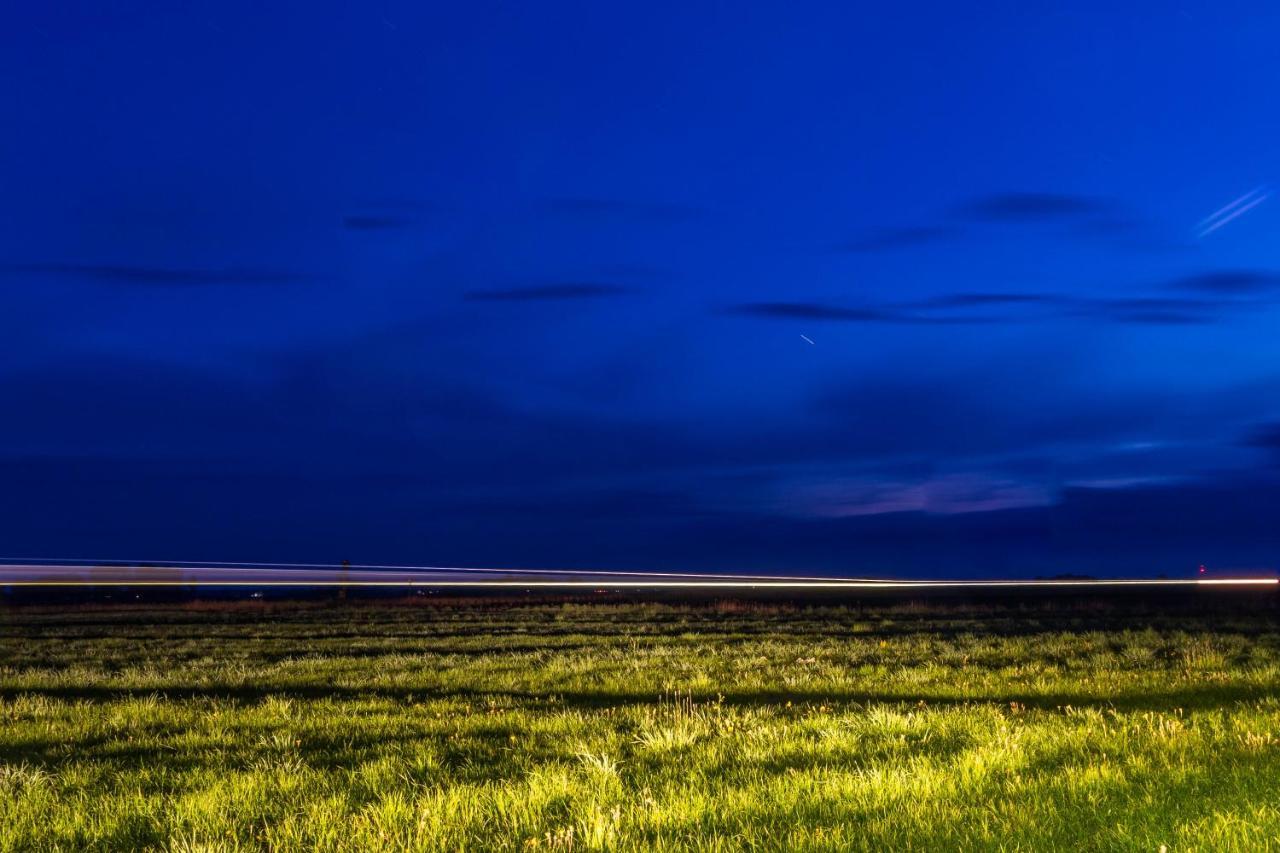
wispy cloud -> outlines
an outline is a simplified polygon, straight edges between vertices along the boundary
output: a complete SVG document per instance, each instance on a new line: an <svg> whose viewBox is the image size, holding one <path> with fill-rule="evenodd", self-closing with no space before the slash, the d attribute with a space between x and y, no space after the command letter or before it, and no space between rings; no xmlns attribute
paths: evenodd
<svg viewBox="0 0 1280 853"><path fill-rule="evenodd" d="M1162 238L1152 226L1112 199L1076 194L1048 192L1006 192L981 195L952 206L937 222L903 226L897 225L872 228L834 245L834 251L866 253L911 249L938 243L982 237L982 226L1020 224L1057 226L1060 236L1099 241L1116 248L1167 250L1179 247L1178 243Z"/></svg>
<svg viewBox="0 0 1280 853"><path fill-rule="evenodd" d="M1191 275L1174 280L1170 286L1179 289L1227 295L1236 294L1244 295L1268 291L1280 288L1280 275L1274 272L1259 270L1221 270Z"/></svg>
<svg viewBox="0 0 1280 853"><path fill-rule="evenodd" d="M720 312L728 315L780 320L802 320L909 325L963 325L1002 322L1008 318L969 314L928 313L923 311L900 310L905 306L894 305L874 306L845 306L815 302L761 302L757 303L745 303L729 306Z"/></svg>
<svg viewBox="0 0 1280 853"><path fill-rule="evenodd" d="M1087 196L1038 192L992 194L977 198L959 206L955 212L963 218L979 221L998 222L1031 222L1056 221L1108 215L1114 213L1114 206L1110 201Z"/></svg>
<svg viewBox="0 0 1280 853"><path fill-rule="evenodd" d="M817 302L770 302L748 303L731 306L723 312L732 315L781 320L803 320L916 325L1022 324L1057 319L1094 320L1139 325L1200 325L1214 323L1234 312L1259 303L1230 299L1161 297L1091 298L1042 293L957 293L940 295L916 301L881 305L844 306Z"/></svg>
<svg viewBox="0 0 1280 853"><path fill-rule="evenodd" d="M993 292L967 292L965 293L945 294L917 302L906 304L910 307L922 309L950 309L997 306L1050 304L1062 302L1062 297L1052 294Z"/></svg>
<svg viewBox="0 0 1280 853"><path fill-rule="evenodd" d="M799 510L802 515L821 518L838 518L909 512L951 515L1045 506L1054 502L1050 490L1040 483L1023 483L982 473L947 475L908 482L877 480L833 479L799 485L788 494L785 505Z"/></svg>
<svg viewBox="0 0 1280 853"><path fill-rule="evenodd" d="M1260 448L1276 451L1280 451L1280 423L1269 423L1259 427L1246 436L1242 443L1246 446Z"/></svg>
<svg viewBox="0 0 1280 853"><path fill-rule="evenodd" d="M1117 322L1144 325L1201 325L1217 322L1224 311L1234 307L1234 303L1217 300L1207 300L1152 297L1080 300L1067 313L1074 316L1091 317Z"/></svg>
<svg viewBox="0 0 1280 853"><path fill-rule="evenodd" d="M901 318L890 312L872 308L850 308L821 303L805 302L764 302L762 303L747 303L731 306L724 312L733 315L758 317L774 319L797 319L827 321L860 322L902 322Z"/></svg>

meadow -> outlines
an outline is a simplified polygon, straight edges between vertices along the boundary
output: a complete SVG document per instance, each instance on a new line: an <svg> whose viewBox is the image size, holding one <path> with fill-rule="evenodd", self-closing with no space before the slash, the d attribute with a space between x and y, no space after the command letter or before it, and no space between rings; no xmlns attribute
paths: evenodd
<svg viewBox="0 0 1280 853"><path fill-rule="evenodd" d="M1273 610L1231 608L1208 614L1030 604L989 607L946 605L805 606L466 602L266 603L0 609L0 850L621 850L1280 849L1280 630Z"/></svg>

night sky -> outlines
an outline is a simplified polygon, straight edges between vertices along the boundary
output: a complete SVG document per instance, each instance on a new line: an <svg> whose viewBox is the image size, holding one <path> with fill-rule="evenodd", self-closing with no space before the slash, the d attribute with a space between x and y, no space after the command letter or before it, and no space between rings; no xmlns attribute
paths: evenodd
<svg viewBox="0 0 1280 853"><path fill-rule="evenodd" d="M0 41L0 556L150 559L275 559L503 566L753 570L931 576L1151 575L1280 565L1280 198L1276 198L1280 5L1265 2L708 4L326 2L103 2L11 4Z"/></svg>

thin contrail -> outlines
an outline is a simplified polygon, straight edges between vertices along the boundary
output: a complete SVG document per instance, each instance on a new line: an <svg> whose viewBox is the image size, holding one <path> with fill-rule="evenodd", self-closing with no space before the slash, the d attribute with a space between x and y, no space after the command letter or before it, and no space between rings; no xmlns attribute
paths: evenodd
<svg viewBox="0 0 1280 853"><path fill-rule="evenodd" d="M1197 227L1204 227L1218 218L1227 214L1243 203L1253 198L1266 189L1266 185L1261 185L1240 196L1212 213L1199 222Z"/></svg>
<svg viewBox="0 0 1280 853"><path fill-rule="evenodd" d="M1270 198L1272 193L1264 184L1254 189L1211 214L1198 224L1197 238L1202 238L1212 233L1256 207Z"/></svg>

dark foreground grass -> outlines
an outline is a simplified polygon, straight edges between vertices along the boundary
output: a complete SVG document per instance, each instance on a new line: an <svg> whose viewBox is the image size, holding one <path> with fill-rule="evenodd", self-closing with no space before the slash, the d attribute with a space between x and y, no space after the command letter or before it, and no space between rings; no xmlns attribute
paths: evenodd
<svg viewBox="0 0 1280 853"><path fill-rule="evenodd" d="M1269 614L1195 617L1032 608L967 610L963 608L818 609L639 605L281 606L171 606L148 609L0 610L0 849L422 849L426 850L769 849L1280 849L1280 634Z"/></svg>

